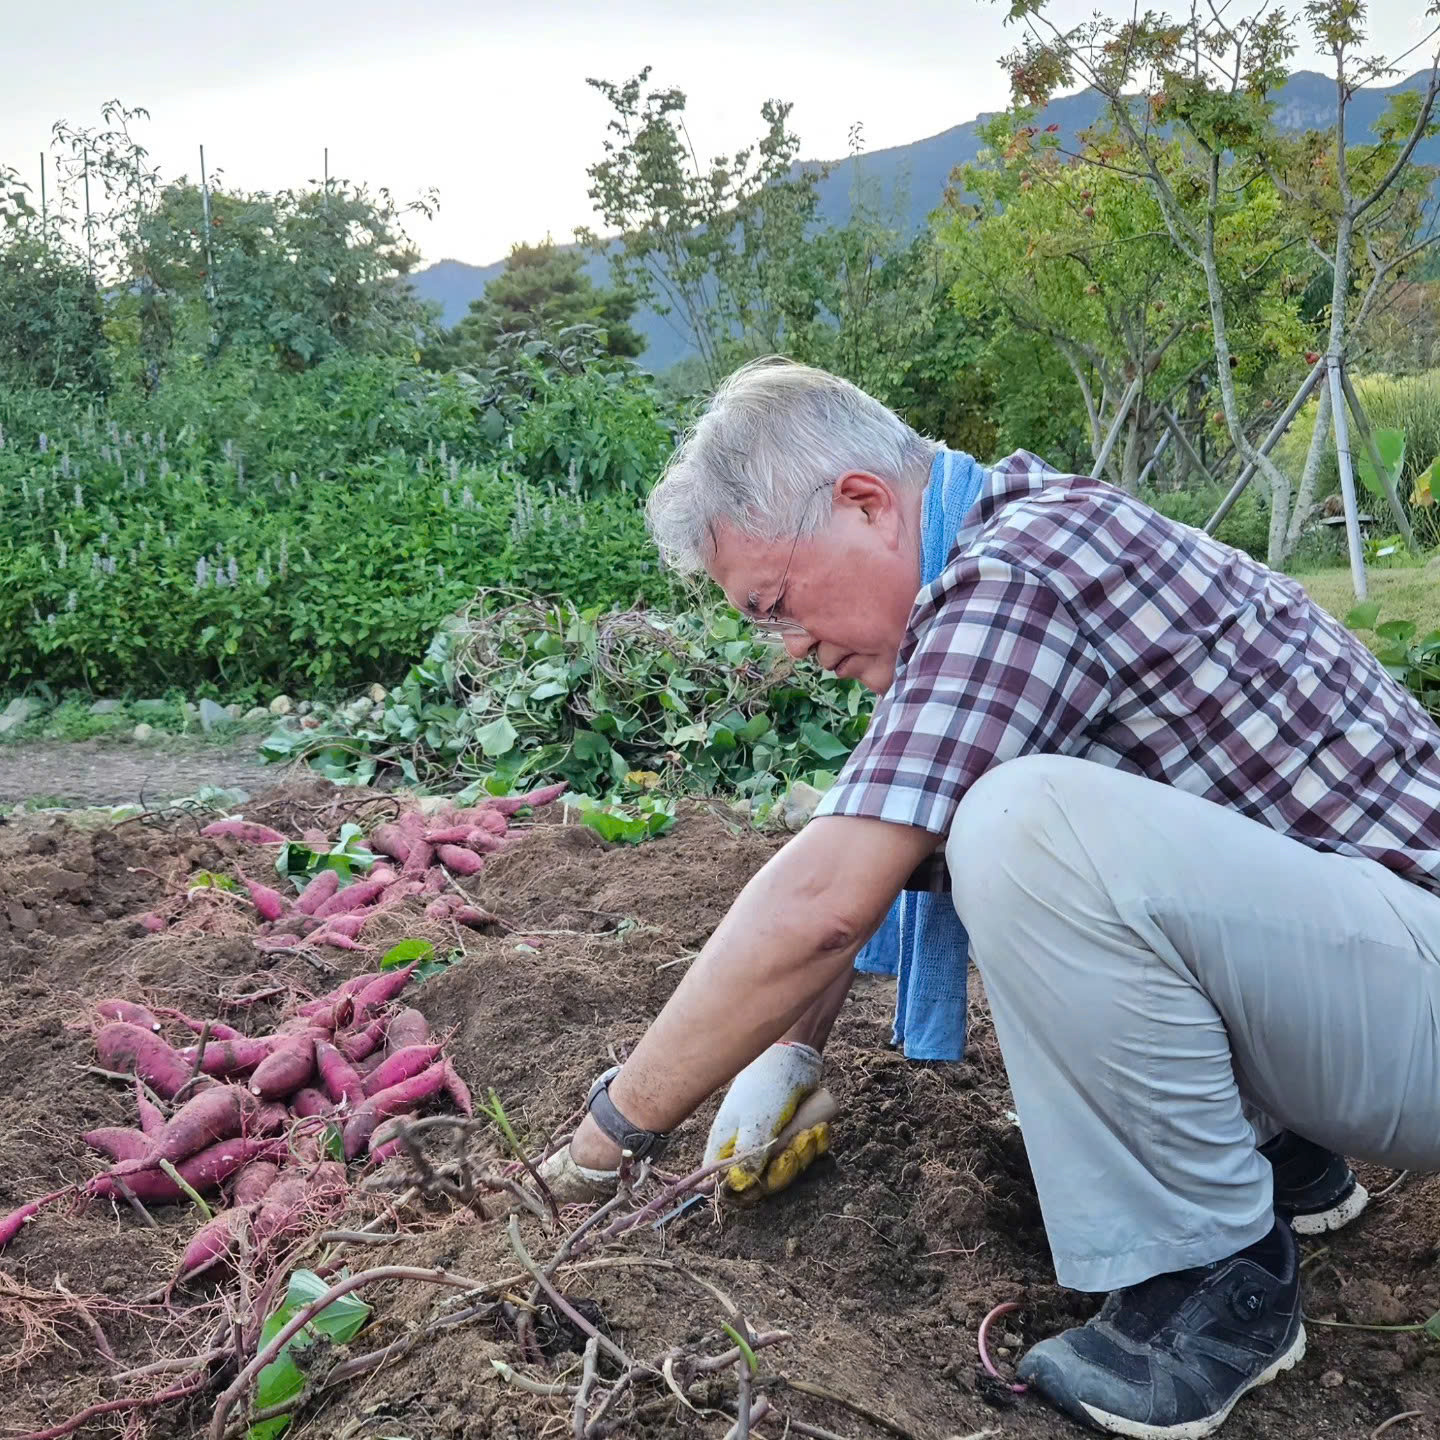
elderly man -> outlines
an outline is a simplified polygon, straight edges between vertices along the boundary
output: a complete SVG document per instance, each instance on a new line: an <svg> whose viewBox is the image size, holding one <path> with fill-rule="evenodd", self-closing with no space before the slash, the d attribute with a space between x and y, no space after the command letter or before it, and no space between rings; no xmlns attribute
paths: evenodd
<svg viewBox="0 0 1440 1440"><path fill-rule="evenodd" d="M1341 1154L1399 1167L1440 1167L1440 731L1363 648L1289 580L1095 479L1060 475L1023 451L988 469L926 440L854 386L806 367L762 361L723 384L649 500L651 532L671 565L707 571L741 612L835 674L859 679L880 696L871 726L811 823L751 880L623 1067L596 1082L587 1116L549 1174L567 1193L604 1189L624 1148L641 1153L738 1074L711 1152L737 1154L732 1183L762 1182L770 1157L741 1155L753 1138L775 1132L819 1074L819 1050L843 1001L855 958L915 870L943 845L957 911L984 979L1061 1284L1110 1295L1090 1323L1036 1344L1018 1373L1070 1417L1122 1436L1208 1435L1244 1393L1294 1365L1304 1353L1294 1222L1311 1230L1344 1224L1365 1202Z"/></svg>

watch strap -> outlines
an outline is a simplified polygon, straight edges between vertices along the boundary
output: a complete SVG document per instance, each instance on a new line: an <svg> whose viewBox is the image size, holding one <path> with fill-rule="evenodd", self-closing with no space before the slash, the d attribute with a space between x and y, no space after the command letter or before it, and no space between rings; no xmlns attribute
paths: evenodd
<svg viewBox="0 0 1440 1440"><path fill-rule="evenodd" d="M668 1139L668 1133L646 1130L632 1123L618 1108L609 1094L609 1086L621 1067L615 1066L603 1073L593 1084L587 1100L587 1108L591 1117L606 1136L638 1160L658 1154Z"/></svg>

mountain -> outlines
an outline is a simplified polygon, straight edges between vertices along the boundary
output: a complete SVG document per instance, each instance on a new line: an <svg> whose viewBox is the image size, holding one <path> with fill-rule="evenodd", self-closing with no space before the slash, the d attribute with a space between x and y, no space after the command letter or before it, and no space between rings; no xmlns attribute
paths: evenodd
<svg viewBox="0 0 1440 1440"><path fill-rule="evenodd" d="M888 206L900 202L907 225L917 229L939 203L953 169L976 159L981 148L979 129L991 116L983 115L933 136L909 144L865 153L858 163L865 183L876 187ZM473 265L454 259L442 259L411 276L415 293L440 305L444 323L454 325L504 266L503 259L487 265ZM1334 115L1334 79L1304 70L1293 75L1278 94L1275 115L1278 126L1289 131L1327 128ZM649 342L640 363L657 372L666 370L689 352L686 339L667 318L642 310L631 321ZM1099 120L1106 104L1095 91L1086 91L1052 101L1036 123L1057 125L1067 141ZM829 171L818 187L820 215L828 222L840 226L848 220L857 171L854 158L825 163ZM1350 133L1357 144L1368 140L1391 95L1401 90L1421 88L1428 76L1424 71L1394 86L1359 90L1349 110ZM1420 163L1440 164L1439 135L1422 142L1416 152ZM598 284L607 282L608 268L604 256L591 256L585 267Z"/></svg>

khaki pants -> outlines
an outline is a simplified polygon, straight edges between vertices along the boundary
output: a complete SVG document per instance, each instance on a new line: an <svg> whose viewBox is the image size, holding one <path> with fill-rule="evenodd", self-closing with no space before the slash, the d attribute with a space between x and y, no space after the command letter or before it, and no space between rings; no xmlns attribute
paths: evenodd
<svg viewBox="0 0 1440 1440"><path fill-rule="evenodd" d="M1272 1222L1271 1172L1255 1146L1279 1124L1343 1154L1395 1167L1440 1170L1440 898L1367 860L1321 853L1210 801L1099 764L1068 757L1034 756L1002 764L975 785L961 804L946 848L956 904L987 990L1061 1284L1100 1292L1224 1257L1265 1235Z"/></svg>

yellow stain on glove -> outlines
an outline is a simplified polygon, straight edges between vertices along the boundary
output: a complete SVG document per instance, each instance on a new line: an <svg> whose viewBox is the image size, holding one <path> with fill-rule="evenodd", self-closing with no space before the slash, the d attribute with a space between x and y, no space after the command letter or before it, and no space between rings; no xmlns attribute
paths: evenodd
<svg viewBox="0 0 1440 1440"><path fill-rule="evenodd" d="M788 1187L818 1158L829 1151L831 1134L829 1119L821 1119L787 1136L784 1132L791 1127L798 1111L814 1092L797 1092L788 1102L773 1131L775 1137L784 1141L783 1147L757 1172L742 1165L732 1166L726 1174L725 1185L736 1195L751 1199L772 1195ZM721 1150L720 1159L735 1153L733 1139Z"/></svg>

